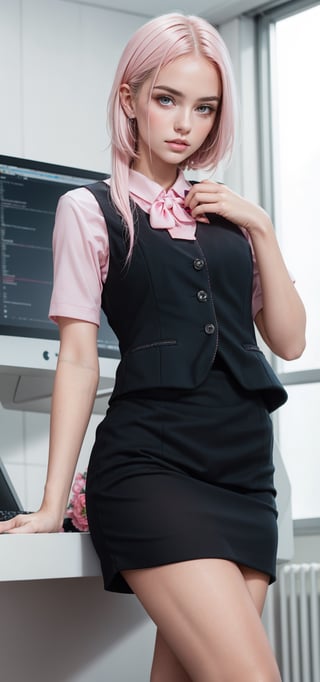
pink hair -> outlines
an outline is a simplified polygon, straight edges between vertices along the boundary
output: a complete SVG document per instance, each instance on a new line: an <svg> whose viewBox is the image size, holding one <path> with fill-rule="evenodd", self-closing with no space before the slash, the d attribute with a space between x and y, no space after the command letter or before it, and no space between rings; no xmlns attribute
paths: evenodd
<svg viewBox="0 0 320 682"><path fill-rule="evenodd" d="M232 69L227 49L217 30L204 19L194 16L186 16L176 13L169 13L151 20L138 29L129 41L120 58L108 104L109 124L111 135L112 159L111 196L129 231L129 257L132 251L134 240L134 222L129 200L128 181L129 169L136 154L136 130L135 121L129 120L120 103L119 90L122 83L129 84L133 92L137 92L143 83L152 75L156 79L160 69L181 56L196 53L208 59L219 71L222 87L222 97L213 127L202 146L183 163L182 168L206 168L215 169L222 159L231 157L235 134L235 104L236 100Z"/></svg>

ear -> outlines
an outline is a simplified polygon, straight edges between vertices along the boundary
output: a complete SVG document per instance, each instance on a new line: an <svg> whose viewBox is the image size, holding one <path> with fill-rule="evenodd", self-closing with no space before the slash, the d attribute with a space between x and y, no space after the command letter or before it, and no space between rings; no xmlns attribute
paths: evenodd
<svg viewBox="0 0 320 682"><path fill-rule="evenodd" d="M135 113L134 98L132 94L130 86L127 84L121 84L119 91L119 96L121 105L126 115L130 118L135 118Z"/></svg>

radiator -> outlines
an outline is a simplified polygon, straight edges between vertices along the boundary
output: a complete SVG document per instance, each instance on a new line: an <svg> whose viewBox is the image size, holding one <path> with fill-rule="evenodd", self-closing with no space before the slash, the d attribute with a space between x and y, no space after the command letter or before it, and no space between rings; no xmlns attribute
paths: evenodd
<svg viewBox="0 0 320 682"><path fill-rule="evenodd" d="M279 574L280 605L281 663L283 682L320 682L320 564L291 564L281 568Z"/></svg>

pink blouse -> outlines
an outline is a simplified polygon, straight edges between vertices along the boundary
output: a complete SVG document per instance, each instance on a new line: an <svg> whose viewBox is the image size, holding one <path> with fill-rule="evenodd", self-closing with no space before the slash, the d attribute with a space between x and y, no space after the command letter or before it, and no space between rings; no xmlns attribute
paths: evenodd
<svg viewBox="0 0 320 682"><path fill-rule="evenodd" d="M109 257L109 249L108 234L104 218L97 202L91 192L84 188L76 188L66 193L60 198L57 209L53 237L54 282L49 312L49 316L54 322L59 317L67 317L94 323L99 326L102 289L108 273ZM169 193L165 193L161 186L136 171L130 171L129 180L129 190L131 198L149 215L156 205L157 215L153 219L153 228L163 227L159 222L159 215L163 216L163 220L172 238L195 239L195 221L180 209L186 192L192 187L181 172ZM254 269L252 305L253 320L258 312L263 306L260 280L253 252ZM176 199L173 218L171 195ZM248 234L243 232L248 239Z"/></svg>

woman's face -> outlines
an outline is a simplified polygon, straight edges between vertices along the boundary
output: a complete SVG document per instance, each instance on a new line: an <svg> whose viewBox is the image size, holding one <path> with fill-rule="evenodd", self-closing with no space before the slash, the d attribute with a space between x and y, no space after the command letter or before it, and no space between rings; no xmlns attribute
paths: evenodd
<svg viewBox="0 0 320 682"><path fill-rule="evenodd" d="M134 162L133 168L163 185L169 186L175 180L178 166L199 149L211 130L214 123L221 96L221 81L217 70L206 58L193 54L179 58L161 69L154 84L152 86L153 76L146 80L134 97L130 92L131 113L136 119L138 142L137 146L138 158Z"/></svg>

